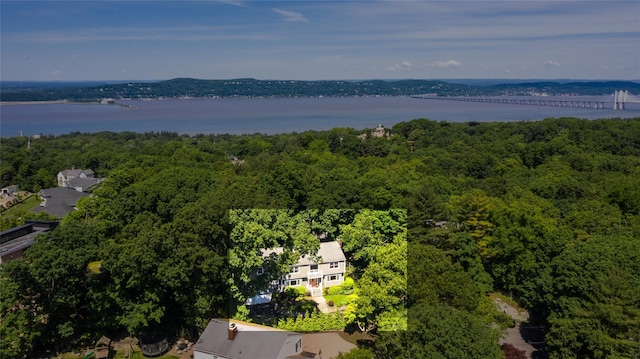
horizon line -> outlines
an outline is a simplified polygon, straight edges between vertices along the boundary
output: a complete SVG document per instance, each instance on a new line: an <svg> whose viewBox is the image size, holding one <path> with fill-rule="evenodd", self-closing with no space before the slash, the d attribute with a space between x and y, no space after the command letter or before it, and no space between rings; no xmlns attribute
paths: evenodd
<svg viewBox="0 0 640 359"><path fill-rule="evenodd" d="M334 81L349 81L353 82L366 81L528 81L549 81L553 82L562 81L578 81L607 82L615 81L626 82L640 82L640 78L627 80L607 78L608 79L570 78L475 78L471 77L457 78L373 78L351 79L323 79L305 80L289 78L288 79L244 77L226 78L209 78L187 77L174 77L165 79L113 79L109 80L99 79L71 80L0 80L0 83L8 83L12 82L17 83L70 83L93 82L115 82L119 83L132 82L156 82L169 81L179 79L185 79L211 81L244 80L271 81L288 81L311 82Z"/></svg>

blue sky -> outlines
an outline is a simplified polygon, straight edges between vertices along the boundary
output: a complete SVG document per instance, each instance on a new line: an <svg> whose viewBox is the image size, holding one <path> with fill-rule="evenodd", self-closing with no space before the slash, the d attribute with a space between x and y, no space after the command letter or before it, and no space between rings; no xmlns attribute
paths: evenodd
<svg viewBox="0 0 640 359"><path fill-rule="evenodd" d="M184 77L211 79L241 78L315 80L328 79L436 79L440 78L589 79L640 79L640 1L521 1L515 0L493 1L318 1L212 1L21 1L1 0L0 75L4 81L156 80Z"/></svg>

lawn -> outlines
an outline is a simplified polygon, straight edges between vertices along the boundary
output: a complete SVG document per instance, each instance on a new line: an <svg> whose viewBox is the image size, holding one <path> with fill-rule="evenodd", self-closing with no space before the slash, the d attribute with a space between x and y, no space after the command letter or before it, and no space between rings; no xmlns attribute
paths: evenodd
<svg viewBox="0 0 640 359"><path fill-rule="evenodd" d="M334 302L334 306L339 307L348 304L348 303L351 298L355 298L357 296L354 294L347 295L341 294L336 294L334 295L325 295L324 298L325 298L327 302L332 301Z"/></svg>
<svg viewBox="0 0 640 359"><path fill-rule="evenodd" d="M21 203L14 206L5 211L1 215L2 217L14 215L18 214L22 212L27 211L41 204L36 195L33 195Z"/></svg>

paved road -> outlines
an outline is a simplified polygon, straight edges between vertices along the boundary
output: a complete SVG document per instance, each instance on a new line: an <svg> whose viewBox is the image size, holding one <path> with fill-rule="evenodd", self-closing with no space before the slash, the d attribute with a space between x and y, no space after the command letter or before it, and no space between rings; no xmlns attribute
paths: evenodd
<svg viewBox="0 0 640 359"><path fill-rule="evenodd" d="M525 311L519 311L514 307L497 298L494 301L500 311L508 315L516 321L516 327L505 330L499 344L508 343L512 345L516 348L525 351L526 358L539 358L544 357L543 353L525 340L523 336L523 331L531 331L521 327L521 323L529 320L529 313Z"/></svg>

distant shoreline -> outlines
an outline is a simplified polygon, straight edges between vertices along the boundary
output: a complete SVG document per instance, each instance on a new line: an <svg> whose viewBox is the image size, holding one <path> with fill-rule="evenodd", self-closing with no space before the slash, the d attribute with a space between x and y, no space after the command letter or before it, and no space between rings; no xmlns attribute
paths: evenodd
<svg viewBox="0 0 640 359"><path fill-rule="evenodd" d="M52 101L0 101L0 105L3 106L26 105L33 105L56 104L69 104L73 105L75 104L98 105L107 105L99 102L80 102L65 100L54 100Z"/></svg>
<svg viewBox="0 0 640 359"><path fill-rule="evenodd" d="M49 104L67 104L71 103L71 102L64 100L56 100L54 101L0 101L0 105L30 105Z"/></svg>

